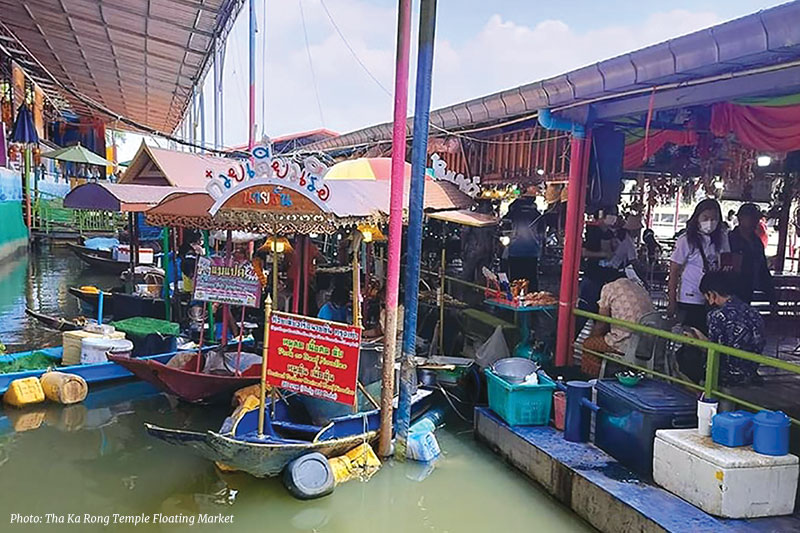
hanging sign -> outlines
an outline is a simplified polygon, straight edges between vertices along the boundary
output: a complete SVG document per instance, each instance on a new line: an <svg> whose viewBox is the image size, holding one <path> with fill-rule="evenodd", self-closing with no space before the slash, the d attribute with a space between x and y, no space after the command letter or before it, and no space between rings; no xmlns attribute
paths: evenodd
<svg viewBox="0 0 800 533"><path fill-rule="evenodd" d="M270 319L269 344L267 359L267 383L274 387L329 401L354 406L356 402L356 396L361 335L360 327L278 312L273 312Z"/></svg>
<svg viewBox="0 0 800 533"><path fill-rule="evenodd" d="M445 160L441 158L437 153L431 154L431 162L433 171L434 179L442 181L447 181L456 185L463 192L471 197L475 198L481 191L480 184L480 176L475 176L468 178L461 173L457 173L451 170L447 170L447 164Z"/></svg>
<svg viewBox="0 0 800 533"><path fill-rule="evenodd" d="M251 153L253 159L232 162L229 168L223 172L207 169L205 173L207 179L206 190L220 204L229 198L233 192L249 185L254 181L264 182L269 181L289 187L307 196L324 203L330 198L330 190L328 185L323 183L323 177L329 168L317 158L312 156L306 158L300 163L290 159L273 157L268 140L263 141L254 147Z"/></svg>
<svg viewBox="0 0 800 533"><path fill-rule="evenodd" d="M223 257L210 257L200 256L197 261L194 283L193 299L201 301L216 303L237 305L249 307L258 307L261 295L261 284L250 262L245 262L232 265L226 265Z"/></svg>

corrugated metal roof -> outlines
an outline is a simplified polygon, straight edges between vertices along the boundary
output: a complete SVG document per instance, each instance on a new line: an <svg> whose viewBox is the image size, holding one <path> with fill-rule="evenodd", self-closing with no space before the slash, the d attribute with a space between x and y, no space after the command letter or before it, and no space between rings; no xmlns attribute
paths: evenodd
<svg viewBox="0 0 800 533"><path fill-rule="evenodd" d="M0 0L0 20L47 70L65 85L103 105L114 112L161 131L172 132L181 120L192 93L192 89L202 78L211 62L215 35L225 35L244 0ZM72 94L62 94L74 111L85 116L102 116ZM44 72L28 59L26 67L50 92L57 91Z"/></svg>
<svg viewBox="0 0 800 533"><path fill-rule="evenodd" d="M551 78L432 111L429 122L446 130L455 130L481 123L513 118L532 113L539 109L563 106L599 97L610 97L633 90L703 78L709 76L791 61L800 58L800 2L795 1L763 11L594 64ZM378 141L388 141L391 137L391 123L385 123L342 135L336 138L307 145L304 150L329 150ZM408 128L413 124L409 118Z"/></svg>

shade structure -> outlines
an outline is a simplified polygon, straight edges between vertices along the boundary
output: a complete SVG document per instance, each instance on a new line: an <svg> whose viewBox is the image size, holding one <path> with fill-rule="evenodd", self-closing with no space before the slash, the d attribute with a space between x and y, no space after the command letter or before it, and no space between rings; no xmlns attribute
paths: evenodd
<svg viewBox="0 0 800 533"><path fill-rule="evenodd" d="M490 214L480 213L467 210L456 210L454 211L443 211L432 213L428 215L431 218L467 226L480 228L496 226L500 223L500 219Z"/></svg>
<svg viewBox="0 0 800 533"><path fill-rule="evenodd" d="M177 192L185 194L196 191L178 189L171 187L133 185L94 182L81 185L72 190L64 199L63 205L68 208L98 210L117 212L143 212L156 205L166 197Z"/></svg>
<svg viewBox="0 0 800 533"><path fill-rule="evenodd" d="M36 144L40 141L34 124L32 113L26 104L22 104L18 109L17 116L12 130L11 141L14 142L28 144Z"/></svg>
<svg viewBox="0 0 800 533"><path fill-rule="evenodd" d="M53 151L44 153L41 157L62 161L95 165L100 166L112 166L113 163L103 158L79 144Z"/></svg>

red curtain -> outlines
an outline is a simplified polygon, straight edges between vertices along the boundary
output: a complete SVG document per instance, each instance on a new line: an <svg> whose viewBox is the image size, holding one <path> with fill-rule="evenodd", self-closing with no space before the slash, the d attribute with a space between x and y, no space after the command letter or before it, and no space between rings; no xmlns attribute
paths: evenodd
<svg viewBox="0 0 800 533"><path fill-rule="evenodd" d="M687 130L651 130L646 139L641 139L625 146L624 155L623 166L625 170L631 170L636 169L642 166L646 158L656 153L666 144L670 143L682 146L697 144L697 135L695 131Z"/></svg>
<svg viewBox="0 0 800 533"><path fill-rule="evenodd" d="M777 107L737 105L725 102L712 105L711 130L715 136L722 137L732 132L743 145L752 149L773 152L784 152L800 150L800 105L794 105Z"/></svg>

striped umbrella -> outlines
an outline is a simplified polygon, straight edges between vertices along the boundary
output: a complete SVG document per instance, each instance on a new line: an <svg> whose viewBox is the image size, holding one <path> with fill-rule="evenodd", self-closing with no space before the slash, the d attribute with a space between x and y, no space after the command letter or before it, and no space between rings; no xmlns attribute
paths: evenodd
<svg viewBox="0 0 800 533"><path fill-rule="evenodd" d="M32 113L26 104L21 104L18 110L17 117L12 130L11 139L12 142L28 144L38 144L39 138L34 125Z"/></svg>

